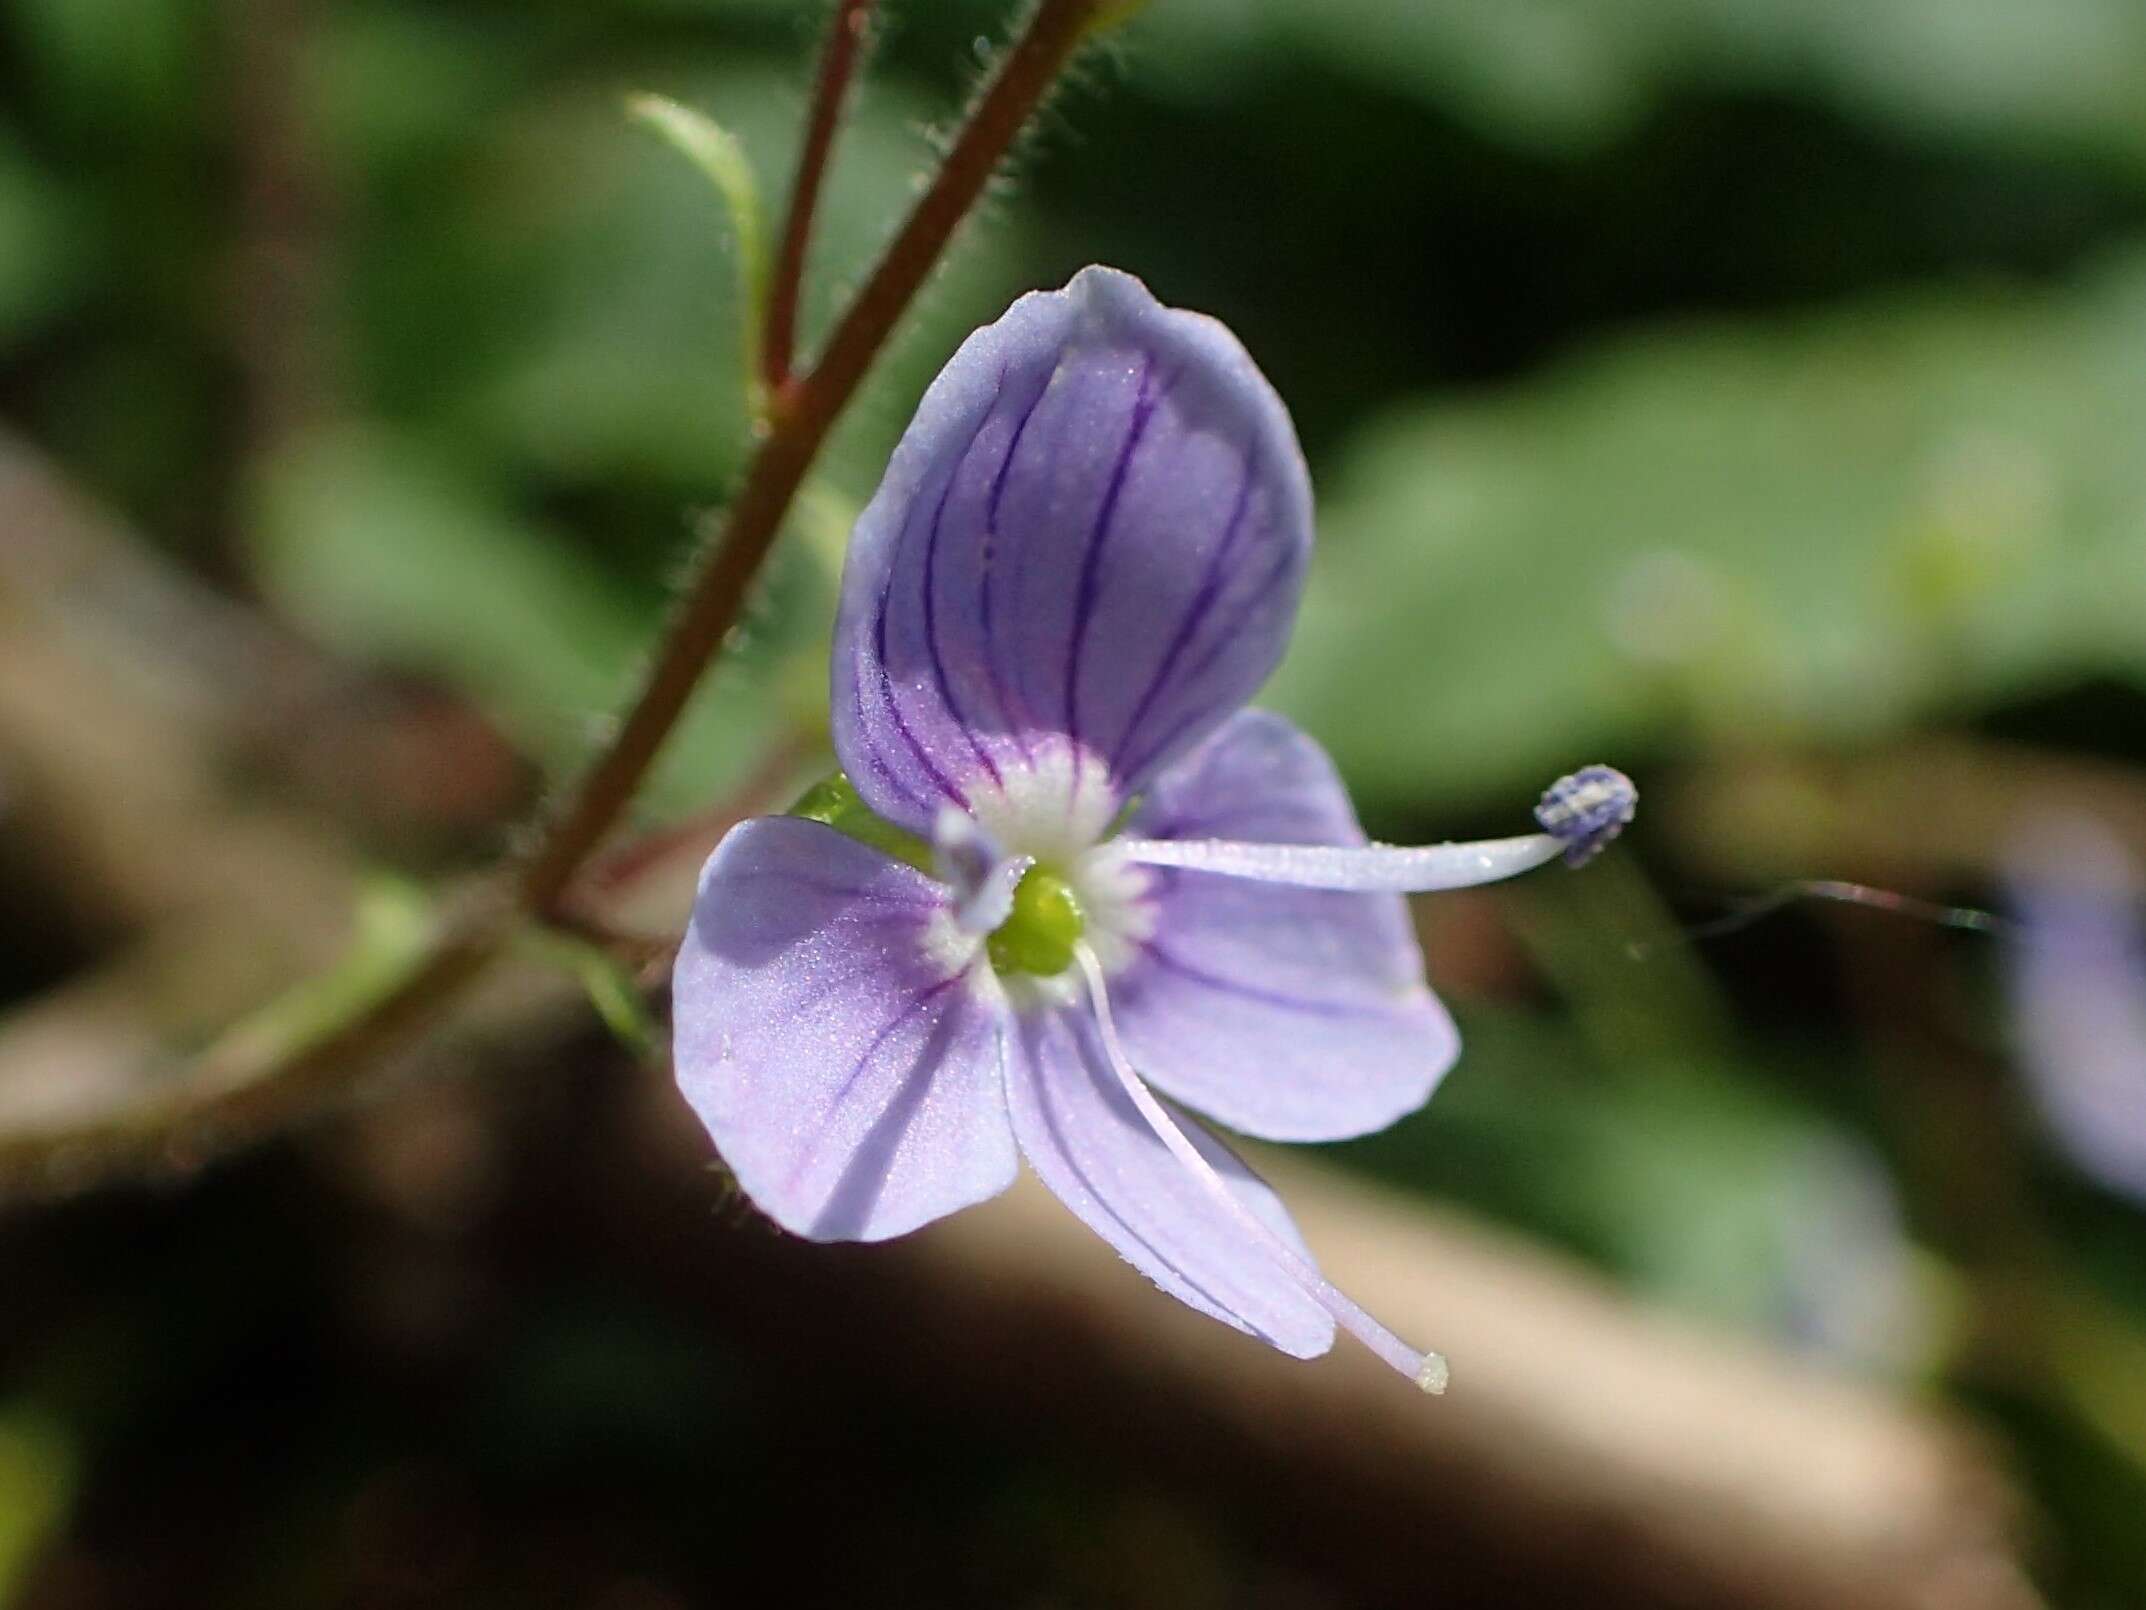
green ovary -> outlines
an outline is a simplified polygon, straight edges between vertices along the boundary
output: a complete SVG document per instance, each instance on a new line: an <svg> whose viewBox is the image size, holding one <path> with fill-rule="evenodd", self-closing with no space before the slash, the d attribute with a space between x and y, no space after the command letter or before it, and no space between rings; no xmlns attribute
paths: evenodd
<svg viewBox="0 0 2146 1610"><path fill-rule="evenodd" d="M988 958L999 972L1052 977L1070 968L1085 925L1079 902L1066 879L1039 865L1026 873L1016 889L1011 914L987 939Z"/></svg>

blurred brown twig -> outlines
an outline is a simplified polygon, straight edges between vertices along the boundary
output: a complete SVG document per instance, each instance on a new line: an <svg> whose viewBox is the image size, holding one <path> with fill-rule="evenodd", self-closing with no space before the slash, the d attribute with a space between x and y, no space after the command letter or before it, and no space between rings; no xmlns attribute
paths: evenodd
<svg viewBox="0 0 2146 1610"><path fill-rule="evenodd" d="M890 1246L834 1248L739 1228L710 1213L703 1137L664 1079L650 1077L617 1094L615 1126L592 1133L586 1119L530 1164L544 1179L516 1233L634 1281L842 1394L870 1397L892 1387L956 1416L988 1411L1016 1433L1126 1461L1206 1495L1221 1490L1372 1603L1584 1603L1594 1610L2032 1610L2038 1603L2011 1550L2012 1498L1975 1438L1869 1388L1636 1307L1588 1273L1516 1239L1352 1181L1297 1155L1257 1157L1334 1278L1380 1292L1386 1315L1454 1360L1454 1390L1434 1406L1397 1399L1390 1375L1370 1356L1347 1348L1306 1367L1160 1297L1033 1181Z"/></svg>
<svg viewBox="0 0 2146 1610"><path fill-rule="evenodd" d="M842 116L844 99L863 50L876 0L838 0L822 48L808 120L764 316L764 332L760 345L764 381L769 399L780 399L792 375L807 254L818 199Z"/></svg>

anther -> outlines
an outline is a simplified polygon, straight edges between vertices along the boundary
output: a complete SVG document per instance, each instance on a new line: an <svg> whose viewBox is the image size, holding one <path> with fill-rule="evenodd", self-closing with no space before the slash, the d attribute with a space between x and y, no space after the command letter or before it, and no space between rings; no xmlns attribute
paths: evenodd
<svg viewBox="0 0 2146 1610"><path fill-rule="evenodd" d="M1542 829L1565 844L1564 859L1569 867L1580 867L1592 859L1632 821L1636 812L1637 789L1626 775L1607 765L1591 765L1557 780L1543 793L1534 814Z"/></svg>

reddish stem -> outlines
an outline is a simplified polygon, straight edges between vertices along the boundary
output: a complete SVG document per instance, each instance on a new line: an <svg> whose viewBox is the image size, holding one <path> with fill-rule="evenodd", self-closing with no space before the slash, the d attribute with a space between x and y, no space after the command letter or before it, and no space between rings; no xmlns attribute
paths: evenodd
<svg viewBox="0 0 2146 1610"><path fill-rule="evenodd" d="M839 0L825 39L794 186L766 306L761 354L763 374L770 398L778 396L790 378L807 251L817 203L841 118L845 93L862 50L875 0Z"/></svg>

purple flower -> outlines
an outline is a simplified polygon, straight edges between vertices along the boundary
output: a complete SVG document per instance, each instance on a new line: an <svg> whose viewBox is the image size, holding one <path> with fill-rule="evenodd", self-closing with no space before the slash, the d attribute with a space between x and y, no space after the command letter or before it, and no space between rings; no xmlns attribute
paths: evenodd
<svg viewBox="0 0 2146 1610"><path fill-rule="evenodd" d="M854 533L842 589L831 686L834 744L844 770L788 815L740 824L710 858L676 971L675 1063L681 1088L749 1196L783 1227L818 1240L883 1240L1002 1191L1026 1160L1077 1215L1166 1292L1297 1357L1325 1352L1338 1322L1431 1391L1443 1386L1444 1361L1408 1347L1322 1278L1280 1201L1228 1148L1153 1092L1263 1139L1319 1142L1377 1130L1423 1103L1458 1052L1454 1026L1429 990L1399 893L1489 881L1599 843L1630 815L1630 784L1595 771L1544 818L1550 833L1407 850L1367 844L1329 760L1281 718L1240 708L1279 661L1296 609L1312 536L1309 480L1285 409L1232 335L1213 319L1161 307L1134 278L1090 267L1061 291L1028 295L966 342L929 390Z"/></svg>
<svg viewBox="0 0 2146 1610"><path fill-rule="evenodd" d="M2012 902L2022 927L2008 949L2008 976L2016 1037L2030 1091L2052 1135L2082 1169L2110 1190L2146 1202L2146 930L2138 908L2146 878L2113 833L2091 818L2064 814L2039 821L2017 844L2008 863Z"/></svg>

